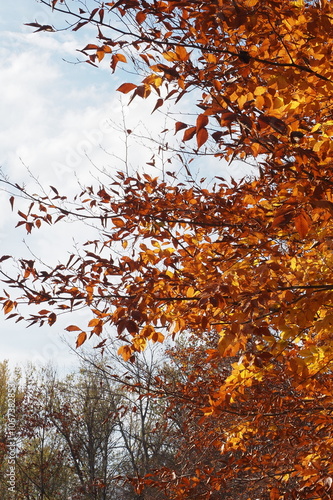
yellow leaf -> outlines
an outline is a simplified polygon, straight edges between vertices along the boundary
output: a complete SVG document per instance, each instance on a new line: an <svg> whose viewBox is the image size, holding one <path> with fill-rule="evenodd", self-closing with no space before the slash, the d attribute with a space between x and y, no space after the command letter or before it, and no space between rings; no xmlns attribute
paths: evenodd
<svg viewBox="0 0 333 500"><path fill-rule="evenodd" d="M250 8L255 6L258 2L260 0L243 0L243 3L244 7Z"/></svg>
<svg viewBox="0 0 333 500"><path fill-rule="evenodd" d="M126 58L125 55L119 53L115 56L117 56L117 59L121 62L125 62L126 64L127 60Z"/></svg>
<svg viewBox="0 0 333 500"><path fill-rule="evenodd" d="M296 270L297 265L297 261L295 257L292 257L291 261L290 262L290 266L293 271Z"/></svg>
<svg viewBox="0 0 333 500"><path fill-rule="evenodd" d="M259 96L265 94L267 92L267 88L262 86L259 86L255 88L254 94L255 96Z"/></svg>
<svg viewBox="0 0 333 500"><path fill-rule="evenodd" d="M261 110L265 105L265 99L262 95L258 95L260 96L257 96L255 101L256 105L257 108Z"/></svg>
<svg viewBox="0 0 333 500"><path fill-rule="evenodd" d="M141 351L145 350L146 346L147 346L147 342L146 338L142 337L135 337L132 342L135 348L139 351Z"/></svg>
<svg viewBox="0 0 333 500"><path fill-rule="evenodd" d="M243 109L244 104L247 102L247 97L246 95L242 95L238 98L237 102L239 106L240 109Z"/></svg>

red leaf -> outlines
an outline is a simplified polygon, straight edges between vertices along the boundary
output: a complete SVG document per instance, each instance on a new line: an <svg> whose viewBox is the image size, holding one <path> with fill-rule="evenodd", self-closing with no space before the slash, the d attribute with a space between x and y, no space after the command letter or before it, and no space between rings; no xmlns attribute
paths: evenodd
<svg viewBox="0 0 333 500"><path fill-rule="evenodd" d="M273 116L263 115L262 113L259 118L259 122L263 122L271 127L277 132L281 134L286 135L288 131L288 128L286 124L280 119Z"/></svg>

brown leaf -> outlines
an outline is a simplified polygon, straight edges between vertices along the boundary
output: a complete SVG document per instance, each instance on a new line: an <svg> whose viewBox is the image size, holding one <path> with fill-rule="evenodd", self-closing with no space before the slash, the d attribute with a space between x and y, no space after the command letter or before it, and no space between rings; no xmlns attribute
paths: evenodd
<svg viewBox="0 0 333 500"><path fill-rule="evenodd" d="M198 131L203 128L207 126L209 121L208 116L207 116L204 114L199 114L196 121L196 127L197 131Z"/></svg>
<svg viewBox="0 0 333 500"><path fill-rule="evenodd" d="M184 142L189 140L193 138L196 133L196 127L191 127L187 129L184 134L183 139Z"/></svg>
<svg viewBox="0 0 333 500"><path fill-rule="evenodd" d="M71 325L67 327L66 326L65 330L70 332L73 331L79 331L82 329L75 325Z"/></svg>
<svg viewBox="0 0 333 500"><path fill-rule="evenodd" d="M187 128L187 124L186 124L182 122L176 122L175 127L175 134L179 131L185 128Z"/></svg>
<svg viewBox="0 0 333 500"><path fill-rule="evenodd" d="M157 109L163 105L164 101L162 98L159 98L157 101L155 106L152 112L152 113Z"/></svg>
<svg viewBox="0 0 333 500"><path fill-rule="evenodd" d="M288 128L284 121L280 119L273 116L270 116L262 114L263 115L260 115L259 121L263 122L268 125L272 128L277 132L285 136L288 132Z"/></svg>
<svg viewBox="0 0 333 500"><path fill-rule="evenodd" d="M309 216L303 211L295 218L295 227L301 238L305 238L309 230L311 224L311 220Z"/></svg>

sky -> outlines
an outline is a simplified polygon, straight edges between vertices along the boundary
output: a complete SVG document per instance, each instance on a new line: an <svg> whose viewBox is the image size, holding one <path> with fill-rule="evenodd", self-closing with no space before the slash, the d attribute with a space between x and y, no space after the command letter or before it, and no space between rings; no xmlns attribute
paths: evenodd
<svg viewBox="0 0 333 500"><path fill-rule="evenodd" d="M129 146L128 162L132 171L145 170L154 175L160 175L160 171L146 165L153 153L141 145L150 141L136 139L135 135L149 136L154 131L163 129L165 117L159 112L151 114L156 98L145 101L135 100L127 107L128 98L115 91L121 84L134 78L121 71L113 75L106 64L97 69L85 63L78 64L78 49L95 40L93 32L33 33L33 29L23 24L36 21L42 24L55 24L61 20L35 0L16 0L0 3L0 166L4 175L13 182L32 188L38 188L38 182L47 191L52 184L63 194L71 195L79 191L78 182L86 186L97 182L98 170L104 169L111 174L124 169L125 148L123 128L134 130ZM0 311L0 360L8 359L11 365L23 365L29 361L42 364L50 361L57 364L60 370L68 370L78 361L69 348L75 345L75 335L64 331L64 322L57 323L52 327L31 327L26 329L25 325L5 320ZM11 212L8 194L0 183L0 254L29 258L33 255L58 261L72 251L73 238L80 243L80 227L45 228L29 237L22 228L16 228L18 203ZM204 164L193 163L193 176L208 175L228 175L227 166L205 158ZM194 104L185 99L183 105L185 109ZM0 282L0 297L3 288Z"/></svg>

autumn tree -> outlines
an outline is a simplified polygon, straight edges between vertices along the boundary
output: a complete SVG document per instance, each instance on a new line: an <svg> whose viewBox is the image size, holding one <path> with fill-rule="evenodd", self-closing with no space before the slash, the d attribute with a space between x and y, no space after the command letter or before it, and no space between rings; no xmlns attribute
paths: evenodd
<svg viewBox="0 0 333 500"><path fill-rule="evenodd" d="M68 312L74 316L66 330L78 332L77 346L97 335L100 348L107 342L103 334L114 327L123 344L118 350L123 359L134 361L135 354L145 348L148 341L163 342L166 335L191 334L199 344L209 337L211 344L201 358L200 370L207 381L203 391L192 389L203 412L203 421L199 420L198 444L204 432L219 445L225 464L219 471L199 468L189 480L191 485L208 473L209 480L196 498L207 498L221 489L226 478L232 486L243 473L244 498L256 498L255 482L260 480L262 499L331 498L332 472L332 314L331 243L333 203L332 164L332 2L253 0L203 2L126 0L82 6L54 0L41 2L73 20L68 29L76 31L95 25L98 42L89 44L80 51L90 64L98 64L109 58L113 72L121 64L136 64L145 74L142 82L124 82L118 90L135 98L145 98L152 93L157 93L156 110L168 101L175 105L192 91L198 101L194 121L176 121L174 131L200 156L212 151L221 160L254 162L259 170L255 178L229 182L218 178L212 190L197 182L185 185L148 176L118 174L109 184L86 187L73 205L54 187L51 195L33 195L17 184L10 185L30 201L29 209L19 212L19 223L30 232L46 224L75 219L101 226L97 240L87 242L79 255L73 252L68 261L49 269L29 259L21 259L19 275L11 269L9 256L3 256L2 275L7 287L1 299L6 316L19 320L26 318L30 324L56 323L58 313ZM84 306L92 313L87 325L78 325L74 313ZM191 498L192 492L181 482L171 498ZM209 374L211 359L225 367L218 377ZM56 27L35 23L36 31L57 31ZM201 387L201 379L194 378L196 388ZM217 431L219 418L225 427ZM24 311L27 302L32 313Z"/></svg>
<svg viewBox="0 0 333 500"><path fill-rule="evenodd" d="M78 490L82 498L102 500L116 497L123 500L135 500L141 497L135 493L138 478L152 472L155 466L165 464L167 455L164 451L168 440L163 427L158 425L162 418L162 411L158 412L150 391L157 363L153 358L146 360L143 355L132 364L126 367L124 362L116 358L115 353L110 351L102 361L91 356L82 359L80 373L71 375L58 383L48 416L49 421L66 443L80 486ZM162 498L160 493L151 488L147 487L145 498L151 499Z"/></svg>

